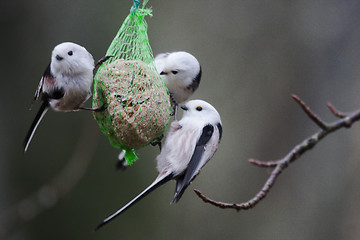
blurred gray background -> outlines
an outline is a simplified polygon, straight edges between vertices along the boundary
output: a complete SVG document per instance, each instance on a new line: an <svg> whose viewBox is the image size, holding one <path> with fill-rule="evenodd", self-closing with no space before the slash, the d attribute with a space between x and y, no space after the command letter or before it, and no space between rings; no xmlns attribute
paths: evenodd
<svg viewBox="0 0 360 240"><path fill-rule="evenodd" d="M360 239L360 123L347 130L343 129L329 136L284 171L267 197L253 209L245 211L222 210L204 203L193 193L192 188L197 188L213 199L231 202L243 202L253 197L260 189L272 170L252 166L246 159L275 160L281 158L295 145L318 130L291 98L290 94L297 94L317 113L328 122L336 120L325 106L328 101L344 112L360 108L360 27L360 1L351 0L241 1L178 1L152 0L147 4L153 8L154 17L146 19L149 26L148 33L154 53L181 50L191 52L202 63L203 75L199 90L192 98L203 99L213 104L222 116L224 135L218 151L184 195L179 204L169 205L174 189L174 181L154 192L130 210L96 233L92 231L95 226L145 188L156 177L155 160L158 150L150 146L137 151L140 158L132 167L122 172L116 171L114 167L118 152L101 133L90 112L58 113L50 111L40 125L27 154L22 154L22 142L39 105L32 111L28 111L35 89L48 62L54 46L64 41L73 41L86 47L97 60L102 57L129 11L132 1L59 0L45 1L12 0L0 2L1 36L0 153L0 239L24 240L53 239L248 239ZM33 201L46 208L40 210ZM63 194L57 196L54 186Z"/></svg>

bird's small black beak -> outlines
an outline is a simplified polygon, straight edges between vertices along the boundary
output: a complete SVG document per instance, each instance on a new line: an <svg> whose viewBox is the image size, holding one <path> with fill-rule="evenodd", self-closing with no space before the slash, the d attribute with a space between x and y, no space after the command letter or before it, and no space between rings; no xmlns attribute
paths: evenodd
<svg viewBox="0 0 360 240"><path fill-rule="evenodd" d="M56 59L59 61L63 60L63 57L59 56L61 55L56 55Z"/></svg>
<svg viewBox="0 0 360 240"><path fill-rule="evenodd" d="M167 75L167 73L163 71L159 73L161 74L159 75Z"/></svg>
<svg viewBox="0 0 360 240"><path fill-rule="evenodd" d="M187 105L182 105L181 108L182 109L185 111L190 110L185 106Z"/></svg>

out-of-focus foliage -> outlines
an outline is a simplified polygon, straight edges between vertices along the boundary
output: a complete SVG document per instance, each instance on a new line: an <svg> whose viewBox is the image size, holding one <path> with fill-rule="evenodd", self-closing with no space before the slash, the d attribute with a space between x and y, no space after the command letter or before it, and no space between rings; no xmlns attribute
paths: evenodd
<svg viewBox="0 0 360 240"><path fill-rule="evenodd" d="M292 165L281 175L267 198L251 210L240 212L218 209L203 203L191 190L194 186L213 199L234 202L246 201L259 190L271 171L252 166L246 160L251 157L263 160L273 160L281 157L296 144L317 130L316 126L310 121L290 97L291 92L297 94L324 119L330 121L335 120L326 108L326 102L330 100L339 110L348 111L360 108L360 14L360 2L335 0L321 1L302 0L292 1L262 1L258 0L232 1L180 1L150 0L148 5L153 7L153 18L148 18L150 43L155 53L180 50L191 52L202 64L203 75L200 87L193 97L208 101L217 108L222 117L224 134L219 150L190 187L178 204L169 205L175 184L162 187L98 232L91 231L102 219L123 205L148 185L156 177L155 158L159 150L150 146L139 151L139 160L129 169L123 172L115 171L114 166L118 152L112 148L89 112L63 113L50 112L40 125L27 154L22 155L21 142L37 110L27 111L37 84L50 59L50 52L56 44L65 41L73 41L86 47L97 60L102 57L132 5L132 1L55 0L49 1L30 1L18 0L0 2L1 45L0 144L0 214L47 182L63 168L75 150L84 125L96 133L98 144L90 166L81 180L70 193L53 207L20 227L10 238L16 240L49 239L300 239L360 239L360 174L360 124L356 124L349 130L342 130L330 136Z"/></svg>

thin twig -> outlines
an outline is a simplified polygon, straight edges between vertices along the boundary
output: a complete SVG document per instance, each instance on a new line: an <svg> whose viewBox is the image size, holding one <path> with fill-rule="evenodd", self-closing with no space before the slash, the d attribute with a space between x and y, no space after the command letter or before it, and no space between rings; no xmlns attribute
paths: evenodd
<svg viewBox="0 0 360 240"><path fill-rule="evenodd" d="M301 106L304 111L308 116L308 117L316 123L321 129L326 130L327 128L327 124L323 121L307 106L304 101L303 101L297 96L293 94L290 96Z"/></svg>
<svg viewBox="0 0 360 240"><path fill-rule="evenodd" d="M347 114L340 112L330 103L327 103L327 105L330 110L336 117L343 118L347 116Z"/></svg>
<svg viewBox="0 0 360 240"><path fill-rule="evenodd" d="M341 119L332 123L328 124L323 121L296 95L292 95L292 98L295 99L312 121L321 128L321 130L304 140L293 148L285 157L277 161L265 162L253 159L249 159L249 162L257 166L274 168L269 177L259 192L251 199L243 203L227 203L213 200L207 197L198 190L194 190L197 195L205 202L220 208L230 208L238 211L252 208L260 202L268 193L278 177L284 169L288 167L290 163L302 156L305 152L311 149L322 139L329 134L341 128L347 128L351 127L353 123L360 120L360 110L358 110L346 115L337 111L330 103L328 105L333 114Z"/></svg>
<svg viewBox="0 0 360 240"><path fill-rule="evenodd" d="M248 159L249 162L257 166L262 167L276 167L278 163L278 161L266 161L266 162L254 159Z"/></svg>

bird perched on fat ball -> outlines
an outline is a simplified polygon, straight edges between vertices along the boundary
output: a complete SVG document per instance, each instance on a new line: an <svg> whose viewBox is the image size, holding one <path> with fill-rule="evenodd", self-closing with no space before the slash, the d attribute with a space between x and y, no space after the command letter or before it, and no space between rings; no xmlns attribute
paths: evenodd
<svg viewBox="0 0 360 240"><path fill-rule="evenodd" d="M154 63L157 71L166 85L170 93L171 97L174 107L174 119L177 119L177 114L178 104L179 104L185 101L198 89L200 82L202 73L201 66L198 60L191 54L187 52L181 51L175 52L158 54L155 58ZM126 152L121 151L118 156L118 161L116 165L117 169L124 169L128 166L124 158ZM161 138L159 141L154 142L160 146L161 146Z"/></svg>
<svg viewBox="0 0 360 240"><path fill-rule="evenodd" d="M76 111L80 109L89 110L101 110L101 108L95 109L86 108L81 105L92 95L91 88L93 84L93 80L94 60L91 54L83 47L77 44L70 42L65 42L58 45L53 49L50 63L46 69L41 79L35 94L33 102L30 108L31 109L34 102L39 99L42 101L40 108L25 138L23 147L25 153L27 150L31 140L40 122L50 107L51 108L56 111L61 111L65 112L72 111Z"/></svg>
<svg viewBox="0 0 360 240"><path fill-rule="evenodd" d="M157 157L157 164L158 176L153 183L137 196L123 207L104 220L96 229L98 229L126 210L158 187L171 180L176 180L176 184L175 193L172 202L179 201L187 187L199 173L201 168L210 160L216 151L220 142L222 135L222 125L220 115L214 107L205 101L199 100L191 100L181 107L184 111L182 119L178 121L176 120L172 122L163 147L160 153Z"/></svg>

